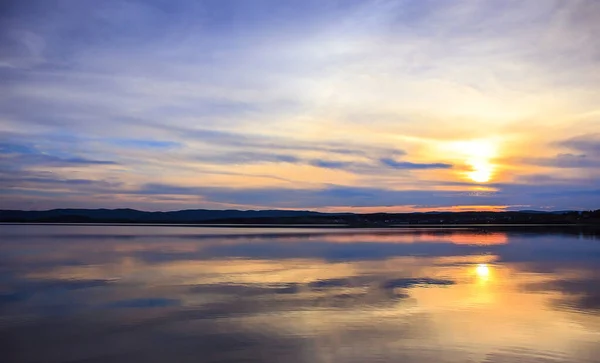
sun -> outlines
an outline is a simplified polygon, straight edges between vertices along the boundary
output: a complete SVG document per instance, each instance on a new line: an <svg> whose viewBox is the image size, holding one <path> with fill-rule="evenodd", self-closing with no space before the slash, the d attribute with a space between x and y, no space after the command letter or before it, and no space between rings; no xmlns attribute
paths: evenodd
<svg viewBox="0 0 600 363"><path fill-rule="evenodd" d="M454 143L454 149L463 156L466 164L470 167L470 171L465 172L466 177L476 183L485 183L490 181L493 177L495 169L495 165L491 161L497 154L497 144L492 140L479 139L481 140L473 140L458 142Z"/></svg>
<svg viewBox="0 0 600 363"><path fill-rule="evenodd" d="M470 162L471 166L473 170L467 173L468 178L469 178L475 182L480 183L485 183L490 181L492 177L494 169L493 165L491 163L484 161L479 161L475 160Z"/></svg>
<svg viewBox="0 0 600 363"><path fill-rule="evenodd" d="M479 277L482 279L486 279L489 277L490 271L489 266L486 264L480 264L476 267L475 271L478 277Z"/></svg>

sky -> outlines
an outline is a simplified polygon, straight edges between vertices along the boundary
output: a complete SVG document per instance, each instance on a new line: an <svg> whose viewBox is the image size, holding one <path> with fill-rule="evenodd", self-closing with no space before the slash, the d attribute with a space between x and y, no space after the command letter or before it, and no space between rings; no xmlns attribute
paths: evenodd
<svg viewBox="0 0 600 363"><path fill-rule="evenodd" d="M327 0L93 1L17 0L0 2L0 209L99 208L133 208L146 210L209 209L307 209L324 211L381 212L488 210L584 210L600 208L600 2L595 0L458 0Z"/></svg>

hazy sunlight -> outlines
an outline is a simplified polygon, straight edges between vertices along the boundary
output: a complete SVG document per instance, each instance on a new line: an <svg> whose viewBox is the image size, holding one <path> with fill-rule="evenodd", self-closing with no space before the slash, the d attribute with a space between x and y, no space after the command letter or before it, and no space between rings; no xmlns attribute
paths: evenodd
<svg viewBox="0 0 600 363"><path fill-rule="evenodd" d="M476 266L475 272L477 276L480 280L485 281L489 279L490 274L490 270L488 265L486 264L480 264Z"/></svg>
<svg viewBox="0 0 600 363"><path fill-rule="evenodd" d="M489 182L493 178L495 166L491 161L497 154L497 146L495 142L491 140L471 140L469 141L457 142L453 144L453 149L454 149L465 158L465 162L472 170L465 173L466 177L474 182L481 183Z"/></svg>

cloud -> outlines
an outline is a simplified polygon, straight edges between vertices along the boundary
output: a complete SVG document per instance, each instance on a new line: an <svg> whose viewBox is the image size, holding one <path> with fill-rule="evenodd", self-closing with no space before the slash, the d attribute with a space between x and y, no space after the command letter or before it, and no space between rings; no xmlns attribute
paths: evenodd
<svg viewBox="0 0 600 363"><path fill-rule="evenodd" d="M6 192L11 192L2 202L2 208L19 208L18 195L32 197L42 192L53 199L44 203L60 202L62 206L81 206L86 201L78 196L94 200L97 207L129 207L136 204L152 206L152 202L162 205L161 209L213 208L222 209L260 209L277 208L310 209L347 208L382 207L406 209L421 208L441 210L472 206L492 205L513 206L517 209L543 209L568 210L577 209L596 209L600 201L600 190L581 183L553 181L536 184L490 184L495 191L477 192L446 190L423 190L417 189L397 190L378 187L357 187L338 185L326 185L296 186L289 182L287 187L194 186L171 184L147 183L140 186L125 186L118 178L99 182L92 179L72 179L50 174L29 173L27 177L5 176L0 180ZM64 198L65 190L69 190L70 197ZM156 210L156 204L149 210Z"/></svg>
<svg viewBox="0 0 600 363"><path fill-rule="evenodd" d="M114 139L112 140L108 140L108 143L113 144L116 146L145 149L168 149L180 147L183 145L179 142L171 141L150 140L134 139Z"/></svg>
<svg viewBox="0 0 600 363"><path fill-rule="evenodd" d="M310 161L311 165L323 168L334 169L349 169L356 165L356 163L350 162L337 161L327 160L314 160Z"/></svg>
<svg viewBox="0 0 600 363"><path fill-rule="evenodd" d="M429 206L438 203L436 189L454 189L455 196L445 196L440 205L474 203L468 191L473 185L458 185L469 166L464 155L443 146L472 139L499 138L498 158L519 154L507 164L498 163L494 177L503 183L523 184L527 176L546 172L557 178L568 172L574 181L571 189L596 190L598 150L597 94L599 45L596 39L600 9L597 1L533 2L348 1L344 2L301 1L290 4L269 0L250 5L243 1L216 2L106 1L93 8L82 2L43 1L26 4L10 1L0 26L0 117L2 121L1 140L3 171L53 171L55 179L109 180L121 183L118 192L129 197L146 183L182 186L200 183L200 188L227 185L241 187L239 201L256 201L245 190L287 186L320 188L331 183L359 188L367 186L389 196L395 186L416 194L392 197L393 202L413 201ZM495 204L526 198L532 205L544 206L548 200L520 194L520 184L488 199ZM151 200L128 199L129 206L151 206ZM22 200L29 200L31 191L22 190ZM63 191L63 202L68 203L70 191ZM92 208L99 201L90 197L88 205ZM574 206L587 207L589 203L579 200ZM550 145L545 140L566 139ZM200 202L190 197L189 206ZM77 177L68 174L77 167ZM532 131L531 125L545 125Z"/></svg>
<svg viewBox="0 0 600 363"><path fill-rule="evenodd" d="M249 151L247 152L229 152L213 154L209 154L198 156L198 160L211 163L220 164L257 164L267 162L280 163L299 163L300 159L297 157L290 154L281 154Z"/></svg>
<svg viewBox="0 0 600 363"><path fill-rule="evenodd" d="M559 142L558 145L592 156L600 157L600 133L591 133L587 134L581 135Z"/></svg>
<svg viewBox="0 0 600 363"><path fill-rule="evenodd" d="M59 151L41 152L38 148L26 144L12 143L0 143L0 155L4 155L0 161L0 167L15 170L25 169L32 166L55 167L87 166L102 165L118 165L115 161L90 159L72 154L68 152ZM53 153L59 153L63 155L53 155Z"/></svg>
<svg viewBox="0 0 600 363"><path fill-rule="evenodd" d="M521 160L525 163L532 165L560 168L595 168L600 167L600 157L589 156L584 154L573 154L568 153L564 154L559 154L551 158L528 158Z"/></svg>
<svg viewBox="0 0 600 363"><path fill-rule="evenodd" d="M20 165L40 165L54 167L60 167L94 165L116 165L117 163L113 161L101 160L88 159L80 157L62 158L50 155L39 154L35 155L23 155L9 159L11 163L17 163Z"/></svg>
<svg viewBox="0 0 600 363"><path fill-rule="evenodd" d="M170 307L177 306L181 305L181 301L176 299L162 298L142 298L138 299L133 299L114 301L104 306L110 308L151 308Z"/></svg>
<svg viewBox="0 0 600 363"><path fill-rule="evenodd" d="M543 199L543 206L552 206L556 209L578 209L574 206L579 205L586 209L594 209L600 202L600 190L593 188L586 189L576 186L554 184L540 185L516 184L495 184L497 192L479 193L448 191L400 190L332 185L323 188L307 189L272 188L251 188L245 189L221 187L186 187L158 184L148 184L133 193L156 195L167 194L202 196L206 200L221 203L237 203L255 206L272 206L280 208L323 208L329 206L364 207L375 206L417 206L422 205L432 208L462 205L534 205Z"/></svg>
<svg viewBox="0 0 600 363"><path fill-rule="evenodd" d="M44 177L14 177L7 176L3 177L0 177L0 184L4 187L21 187L40 188L44 186L48 187L48 185L78 187L93 186L102 187L95 192L107 191L107 188L115 188L121 186L121 183L87 179L67 179Z"/></svg>
<svg viewBox="0 0 600 363"><path fill-rule="evenodd" d="M400 162L390 158L383 158L379 161L385 165L397 169L448 169L454 167L450 164L442 163L415 163L402 161Z"/></svg>
<svg viewBox="0 0 600 363"><path fill-rule="evenodd" d="M398 191L364 187L351 187L335 185L331 185L324 188L308 189L268 188L256 188L246 189L222 187L188 187L160 184L146 184L135 193L155 195L167 194L200 196L207 200L222 203L237 203L255 206L263 206L268 205L280 208L321 208L329 206L349 206L347 207L394 205L420 205L436 199L438 205L456 205L457 202L481 204L491 204L499 198L493 195L479 196L453 192L435 192L415 190Z"/></svg>
<svg viewBox="0 0 600 363"><path fill-rule="evenodd" d="M389 289L400 288L408 288L416 286L426 286L435 285L446 286L455 284L455 282L451 280L444 279L426 278L402 278L400 279L396 279L385 281L383 284L383 288Z"/></svg>
<svg viewBox="0 0 600 363"><path fill-rule="evenodd" d="M195 140L196 142L224 148L237 148L249 150L260 150L264 152L289 151L290 152L315 152L331 154L349 155L362 156L381 153L404 154L404 151L396 148L389 148L376 145L371 145L367 143L351 142L327 141L303 140L291 135L284 137L279 136L277 137L251 132L245 133L230 131L203 129L196 128L192 129L169 126L170 127L156 126L167 131L174 131L180 136Z"/></svg>
<svg viewBox="0 0 600 363"><path fill-rule="evenodd" d="M560 141L552 142L551 145L554 148L566 149L568 152L561 152L552 157L528 157L519 160L530 165L558 168L568 168L572 169L577 168L598 168L600 165L600 134L596 133L591 133L573 137Z"/></svg>
<svg viewBox="0 0 600 363"><path fill-rule="evenodd" d="M555 280L544 283L532 284L526 285L526 289L530 291L541 291L545 292L554 291L558 291L565 296L554 303L561 308L574 308L588 310L600 310L600 281L595 278L581 279L573 278L575 279Z"/></svg>
<svg viewBox="0 0 600 363"><path fill-rule="evenodd" d="M21 144L13 143L0 143L0 154L25 154L36 153L35 149L29 146Z"/></svg>

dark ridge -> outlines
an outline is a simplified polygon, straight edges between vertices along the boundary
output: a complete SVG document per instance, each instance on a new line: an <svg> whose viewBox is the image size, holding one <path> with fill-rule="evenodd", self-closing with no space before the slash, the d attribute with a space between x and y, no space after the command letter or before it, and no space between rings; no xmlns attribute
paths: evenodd
<svg viewBox="0 0 600 363"><path fill-rule="evenodd" d="M111 223L150 224L154 223L177 224L210 224L214 225L235 224L258 225L272 224L295 225L312 225L323 224L358 227L387 227L413 225L494 224L524 224L528 225L539 224L583 224L600 226L600 210L590 211L571 211L549 212L527 211L485 212L439 212L417 213L377 213L365 214L343 213L325 213L301 210L215 210L197 209L163 212L150 212L131 209L54 209L42 211L0 210L0 222L9 223Z"/></svg>

